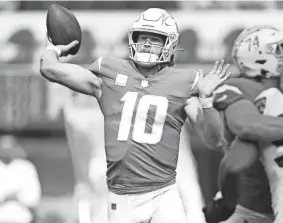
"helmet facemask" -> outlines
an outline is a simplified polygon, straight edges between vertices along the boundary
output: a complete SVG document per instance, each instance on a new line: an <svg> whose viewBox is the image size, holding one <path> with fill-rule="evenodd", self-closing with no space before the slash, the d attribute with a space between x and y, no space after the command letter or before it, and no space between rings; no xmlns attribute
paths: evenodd
<svg viewBox="0 0 283 223"><path fill-rule="evenodd" d="M282 75L283 73L283 39L278 40L280 41L276 41L272 43L267 44L266 46L266 50L267 54L270 54L274 56L277 61L277 65L275 69L277 73Z"/></svg>
<svg viewBox="0 0 283 223"><path fill-rule="evenodd" d="M134 31L130 31L129 34L129 56L132 60L141 65L146 67L150 67L163 63L169 63L171 60L172 56L174 53L177 43L176 43L178 38L173 34L169 35L161 34L154 32ZM139 36L141 32L148 33L152 33L160 36L165 39L164 40L164 44L162 47L161 45L147 42L138 42L138 36ZM147 46L148 48L147 52L142 52L141 49L146 49ZM160 53L155 53L158 52Z"/></svg>
<svg viewBox="0 0 283 223"><path fill-rule="evenodd" d="M150 67L154 66L158 64L171 64L173 56L175 52L179 37L179 32L177 24L175 20L169 13L162 9L156 8L150 8L140 14L129 31L129 36L128 34L129 42L129 58L133 60L136 63L143 66ZM146 53L139 52L140 44L141 43L137 43L137 38L140 33L149 33L153 35L161 35L164 39L164 46L159 46L153 45L147 46L151 49ZM153 54L157 52L155 51L161 52L158 54Z"/></svg>

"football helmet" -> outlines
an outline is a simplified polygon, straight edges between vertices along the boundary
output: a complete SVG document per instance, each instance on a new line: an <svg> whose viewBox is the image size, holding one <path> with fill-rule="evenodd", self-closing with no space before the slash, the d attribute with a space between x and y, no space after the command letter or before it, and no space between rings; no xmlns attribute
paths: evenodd
<svg viewBox="0 0 283 223"><path fill-rule="evenodd" d="M238 37L233 45L232 54L235 63L239 69L242 74L249 77L264 76L268 78L274 76L278 76L282 73L283 51L283 33L273 26L264 25L262 26L254 26L244 30Z"/></svg>
<svg viewBox="0 0 283 223"><path fill-rule="evenodd" d="M166 63L170 62L174 53L175 52L179 37L179 32L178 27L174 18L166 11L162 9L156 8L150 8L140 14L129 31L128 37L129 41L129 56L132 60L141 65L149 67L162 63ZM137 43L138 36L140 32L152 33L154 34L161 35L165 37L165 43L163 47L155 45L150 44L150 50L153 47L157 47L161 48L160 54L156 55L151 52L147 53L138 52L138 45L146 43Z"/></svg>

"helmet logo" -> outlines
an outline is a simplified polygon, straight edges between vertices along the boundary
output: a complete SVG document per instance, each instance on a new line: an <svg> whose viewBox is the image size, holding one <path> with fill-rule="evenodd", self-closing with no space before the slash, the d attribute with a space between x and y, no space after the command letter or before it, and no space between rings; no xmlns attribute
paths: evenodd
<svg viewBox="0 0 283 223"><path fill-rule="evenodd" d="M273 51L273 47L271 46L268 47L268 52L272 52Z"/></svg>
<svg viewBox="0 0 283 223"><path fill-rule="evenodd" d="M175 40L176 36L175 34L170 34L169 37L170 41L171 41Z"/></svg>

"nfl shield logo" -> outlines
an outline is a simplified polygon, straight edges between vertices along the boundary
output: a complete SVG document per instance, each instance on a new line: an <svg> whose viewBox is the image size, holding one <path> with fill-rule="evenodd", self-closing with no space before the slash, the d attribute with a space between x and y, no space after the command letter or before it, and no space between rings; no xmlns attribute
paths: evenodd
<svg viewBox="0 0 283 223"><path fill-rule="evenodd" d="M145 88L146 87L148 86L148 81L146 80L142 80L141 82L141 86Z"/></svg>
<svg viewBox="0 0 283 223"><path fill-rule="evenodd" d="M111 208L112 210L116 210L117 208L117 204L115 203L111 203Z"/></svg>

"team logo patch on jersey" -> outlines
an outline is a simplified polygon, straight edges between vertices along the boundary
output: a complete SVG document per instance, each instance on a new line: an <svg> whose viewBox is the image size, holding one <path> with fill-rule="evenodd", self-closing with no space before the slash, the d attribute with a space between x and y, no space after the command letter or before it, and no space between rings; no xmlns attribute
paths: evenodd
<svg viewBox="0 0 283 223"><path fill-rule="evenodd" d="M114 85L115 83L115 85L125 87L127 82L128 76L126 75L121 74L117 74L116 77Z"/></svg>
<svg viewBox="0 0 283 223"><path fill-rule="evenodd" d="M142 80L141 82L141 86L144 88L148 86L148 81L146 80Z"/></svg>

